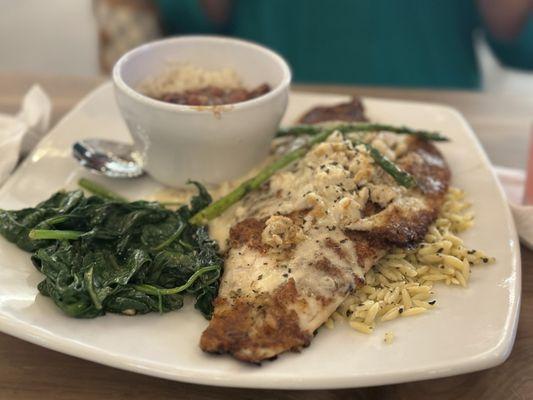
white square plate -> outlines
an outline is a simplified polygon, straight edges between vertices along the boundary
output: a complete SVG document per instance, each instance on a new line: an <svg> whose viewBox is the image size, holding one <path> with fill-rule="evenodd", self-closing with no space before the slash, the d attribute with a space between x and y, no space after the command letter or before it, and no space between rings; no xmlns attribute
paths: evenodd
<svg viewBox="0 0 533 400"><path fill-rule="evenodd" d="M379 325L372 336L355 332L345 324L338 324L334 330L321 329L311 346L298 354L286 354L259 367L243 364L230 358L205 355L198 347L199 336L208 323L188 304L183 310L162 315L152 314L130 318L112 314L91 320L68 319L49 299L39 295L36 287L42 276L31 264L29 255L0 237L0 330L28 341L65 353L111 366L174 380L213 385L262 388L321 389L365 386L441 377L488 368L503 362L510 353L516 332L520 294L520 265L519 246L513 222L501 188L491 170L488 160L471 129L459 113L448 107L439 105L372 99L363 99L371 120L440 131L451 138L451 142L439 145L453 170L453 185L465 189L476 213L476 225L462 236L470 246L484 250L498 259L495 264L474 268L468 289L437 286L438 309L429 313L408 319L401 319ZM103 137L129 141L129 135L116 107L111 84L107 83L95 90L59 123L0 190L0 208L11 209L32 206L62 188L73 188L80 177L86 174L71 157L71 145L76 140L88 137ZM284 123L289 123L313 105L333 103L345 100L345 96L293 93ZM148 178L132 181L105 181L116 190L134 199L153 192L160 186ZM383 334L390 330L396 334L392 345L384 345Z"/></svg>

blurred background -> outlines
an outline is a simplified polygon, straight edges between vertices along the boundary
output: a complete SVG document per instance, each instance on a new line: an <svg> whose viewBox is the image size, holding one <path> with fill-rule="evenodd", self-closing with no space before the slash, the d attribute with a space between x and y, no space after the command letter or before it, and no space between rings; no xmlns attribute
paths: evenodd
<svg viewBox="0 0 533 400"><path fill-rule="evenodd" d="M277 50L287 57L294 69L296 81L314 83L345 83L371 85L472 89L492 92L533 94L533 24L531 20L531 1L509 0L450 0L435 2L410 0L394 2L384 0L327 2L323 1L233 0L0 0L0 51L0 72L7 71L86 76L106 74L118 57L130 48L165 35L191 33L219 33L243 37L261 42ZM516 15L502 15L497 3L516 9ZM340 59L339 54L348 55Z"/></svg>

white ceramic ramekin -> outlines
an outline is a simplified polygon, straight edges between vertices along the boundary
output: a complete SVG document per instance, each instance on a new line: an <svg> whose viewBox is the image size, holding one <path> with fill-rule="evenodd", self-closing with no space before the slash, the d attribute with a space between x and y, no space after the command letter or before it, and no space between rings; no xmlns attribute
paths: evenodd
<svg viewBox="0 0 533 400"><path fill-rule="evenodd" d="M240 176L262 160L268 153L270 143L287 106L291 74L289 66L277 53L256 44L231 38L211 36L182 36L149 43L132 50L119 59L113 70L113 78L117 102L141 157L145 170L157 180L169 186L180 187L189 179L197 180L205 183L216 183ZM214 108L171 104L145 96L136 89L143 80L164 71L170 63L185 63L207 69L233 68L246 87L252 88L262 83L268 83L272 90L264 95L248 101Z"/></svg>

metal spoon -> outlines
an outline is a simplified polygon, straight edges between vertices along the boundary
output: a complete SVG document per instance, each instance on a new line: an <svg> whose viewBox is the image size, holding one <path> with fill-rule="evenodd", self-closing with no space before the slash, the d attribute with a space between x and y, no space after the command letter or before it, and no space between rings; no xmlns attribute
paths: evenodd
<svg viewBox="0 0 533 400"><path fill-rule="evenodd" d="M139 155L130 144L100 139L87 139L74 143L72 149L72 153L82 166L94 172L113 178L133 178L141 176L144 172L141 164Z"/></svg>

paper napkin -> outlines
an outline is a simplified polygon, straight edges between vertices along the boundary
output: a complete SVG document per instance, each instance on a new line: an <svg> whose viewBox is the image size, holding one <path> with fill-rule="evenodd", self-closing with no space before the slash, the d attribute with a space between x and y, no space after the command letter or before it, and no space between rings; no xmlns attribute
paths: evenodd
<svg viewBox="0 0 533 400"><path fill-rule="evenodd" d="M52 108L50 99L40 86L34 85L26 94L23 99L20 111L15 116L3 114L0 115L0 185L5 181L17 164L20 158L30 152L31 150L47 132L50 124L51 108Z"/></svg>
<svg viewBox="0 0 533 400"><path fill-rule="evenodd" d="M524 170L501 167L496 166L494 169L500 181L507 196L521 242L532 250L533 248L533 206L529 205L523 205L522 201L524 194L526 178Z"/></svg>

